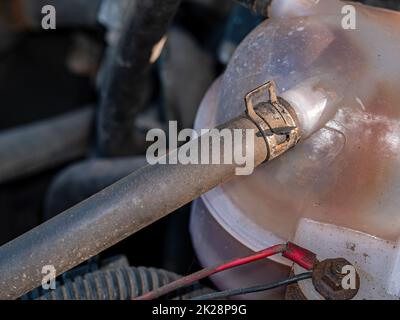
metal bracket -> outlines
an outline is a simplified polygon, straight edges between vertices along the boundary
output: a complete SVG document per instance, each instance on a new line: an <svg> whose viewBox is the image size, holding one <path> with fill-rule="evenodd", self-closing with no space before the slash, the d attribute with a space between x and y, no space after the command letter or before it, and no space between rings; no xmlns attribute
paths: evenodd
<svg viewBox="0 0 400 320"><path fill-rule="evenodd" d="M272 105L278 102L276 90L276 83L272 80L260 86L245 95L246 112L249 117L255 122L259 117L255 111L255 106L260 103L270 101ZM268 99L265 100L266 96Z"/></svg>
<svg viewBox="0 0 400 320"><path fill-rule="evenodd" d="M245 96L246 112L247 115L257 127L266 142L268 150L267 161L271 160L283 153L290 148L297 144L300 138L300 132L296 121L296 117L289 103L278 97L275 81L269 81L250 92Z"/></svg>

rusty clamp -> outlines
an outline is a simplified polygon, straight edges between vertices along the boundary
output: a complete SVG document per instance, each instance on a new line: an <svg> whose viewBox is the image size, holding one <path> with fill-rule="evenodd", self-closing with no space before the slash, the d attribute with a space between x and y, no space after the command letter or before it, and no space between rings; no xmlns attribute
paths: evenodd
<svg viewBox="0 0 400 320"><path fill-rule="evenodd" d="M298 120L295 112L288 102L282 98L277 96L275 81L269 81L248 93L245 97L246 111L247 115L260 131L267 145L268 153L265 163L279 156L297 144L300 139L300 129L298 125Z"/></svg>

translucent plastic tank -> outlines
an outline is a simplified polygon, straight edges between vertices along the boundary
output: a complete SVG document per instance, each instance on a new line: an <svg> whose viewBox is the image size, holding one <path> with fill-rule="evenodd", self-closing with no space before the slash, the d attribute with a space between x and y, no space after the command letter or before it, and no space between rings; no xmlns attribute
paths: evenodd
<svg viewBox="0 0 400 320"><path fill-rule="evenodd" d="M322 1L318 4L307 5L316 1L275 0L272 6L272 18L268 19L253 31L240 45L230 62L224 74L209 91L200 108L196 124L197 128L213 127L242 113L245 109L243 99L246 93L269 80L276 80L280 94L313 77L324 77L333 90L343 96L343 100L324 127L289 152L268 164L257 169L252 176L236 178L202 197L209 212L222 228L242 245L251 250L259 250L270 245L294 239L299 219L305 218L353 229L390 241L396 241L400 235L400 68L400 13L354 4L356 11L356 30L344 29L342 25L344 15L341 10L345 3L336 0ZM207 253L201 250L204 245L194 242L199 254L207 265ZM221 253L225 250L215 240L212 248ZM192 222L192 233L208 231L201 230ZM276 258L277 263L288 264L282 258ZM192 220L197 220L195 211Z"/></svg>

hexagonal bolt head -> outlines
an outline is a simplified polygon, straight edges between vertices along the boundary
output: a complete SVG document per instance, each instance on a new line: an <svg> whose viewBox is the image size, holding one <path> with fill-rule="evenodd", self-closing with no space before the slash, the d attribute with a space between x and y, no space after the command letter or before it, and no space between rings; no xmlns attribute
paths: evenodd
<svg viewBox="0 0 400 320"><path fill-rule="evenodd" d="M333 300L345 300L352 299L356 295L358 291L360 286L360 281L359 276L356 272L356 289L345 289L342 284L344 278L348 274L342 273L344 267L353 265L350 262L343 258L338 258L336 259L331 259L325 260L317 264L313 272L313 283L316 290L319 293L326 299Z"/></svg>

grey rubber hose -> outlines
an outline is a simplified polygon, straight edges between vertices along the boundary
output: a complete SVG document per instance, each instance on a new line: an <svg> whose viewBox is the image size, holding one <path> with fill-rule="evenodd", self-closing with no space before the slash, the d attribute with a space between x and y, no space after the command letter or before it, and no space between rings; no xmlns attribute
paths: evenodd
<svg viewBox="0 0 400 320"><path fill-rule="evenodd" d="M52 168L78 158L84 156L88 150L89 143L94 112L92 108L88 107L59 116L19 127L8 129L0 132L0 183L4 183L19 178L33 175L47 169Z"/></svg>
<svg viewBox="0 0 400 320"><path fill-rule="evenodd" d="M59 173L53 181L46 195L45 208L45 218L46 220L54 216L91 196L147 164L146 157L142 157L103 159L91 159L80 162L71 165Z"/></svg>

